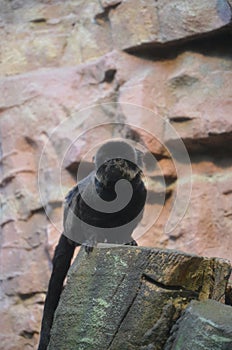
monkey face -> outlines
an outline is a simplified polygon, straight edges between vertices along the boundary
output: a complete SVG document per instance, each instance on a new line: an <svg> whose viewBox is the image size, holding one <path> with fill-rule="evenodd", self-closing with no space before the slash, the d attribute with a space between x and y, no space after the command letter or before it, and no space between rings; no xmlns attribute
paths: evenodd
<svg viewBox="0 0 232 350"><path fill-rule="evenodd" d="M129 181L132 181L141 171L138 167L137 165L132 162L131 161L120 158L114 158L116 159L112 159L105 162L97 169L96 174L98 180L102 183L107 186L109 184L115 183L119 180L121 179L125 179Z"/></svg>
<svg viewBox="0 0 232 350"><path fill-rule="evenodd" d="M116 183L119 179L125 179L131 182L141 171L137 164L138 162L138 155L135 149L131 145L124 141L113 140L106 143L101 146L98 151L94 160L96 169L96 176L98 180L105 186L109 186Z"/></svg>

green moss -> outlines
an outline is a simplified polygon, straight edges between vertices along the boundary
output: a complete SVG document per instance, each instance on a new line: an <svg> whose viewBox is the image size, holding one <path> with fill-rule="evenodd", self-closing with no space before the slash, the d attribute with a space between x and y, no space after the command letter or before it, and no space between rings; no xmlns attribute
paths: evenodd
<svg viewBox="0 0 232 350"><path fill-rule="evenodd" d="M183 335L179 335L178 339L175 345L175 350L181 350L182 349L183 341Z"/></svg>
<svg viewBox="0 0 232 350"><path fill-rule="evenodd" d="M102 306L106 308L110 306L110 304L108 302L101 298L97 298L99 299L94 299L94 301L98 303L99 306Z"/></svg>
<svg viewBox="0 0 232 350"><path fill-rule="evenodd" d="M224 343L230 343L232 342L231 338L226 337L214 334L211 336L211 339L217 343L217 344Z"/></svg>
<svg viewBox="0 0 232 350"><path fill-rule="evenodd" d="M84 343L90 345L94 345L95 343L94 339L88 338L86 337L81 339L81 343Z"/></svg>
<svg viewBox="0 0 232 350"><path fill-rule="evenodd" d="M91 323L93 323L95 327L100 327L104 325L105 318L107 314L106 309L111 305L105 301L105 300L101 298L98 298L93 300L94 302L93 312L91 318Z"/></svg>
<svg viewBox="0 0 232 350"><path fill-rule="evenodd" d="M127 263L121 259L121 257L117 255L112 256L114 257L115 264L115 268L120 268L121 266L126 267L128 267Z"/></svg>

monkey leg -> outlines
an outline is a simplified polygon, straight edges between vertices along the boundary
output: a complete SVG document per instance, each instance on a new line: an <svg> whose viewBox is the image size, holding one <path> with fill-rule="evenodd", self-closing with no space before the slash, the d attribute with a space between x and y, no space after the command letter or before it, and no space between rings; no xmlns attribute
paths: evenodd
<svg viewBox="0 0 232 350"><path fill-rule="evenodd" d="M70 241L67 237L62 234L56 247L54 256L53 261L53 268L51 276L48 287L48 291L46 296L43 315L41 330L40 341L39 345L38 350L46 350L50 339L50 332L52 325L54 314L58 304L63 287L63 283L69 269L76 245L74 242Z"/></svg>

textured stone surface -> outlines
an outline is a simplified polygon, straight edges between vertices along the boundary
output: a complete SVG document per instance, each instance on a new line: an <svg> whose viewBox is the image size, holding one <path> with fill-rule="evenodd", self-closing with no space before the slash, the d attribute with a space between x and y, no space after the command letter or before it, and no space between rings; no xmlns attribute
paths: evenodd
<svg viewBox="0 0 232 350"><path fill-rule="evenodd" d="M67 285L62 295L55 317L49 346L49 350L58 349L110 349L114 350L125 349L163 349L172 325L179 316L181 312L192 299L203 300L210 298L219 300L225 291L226 281L229 277L230 265L227 261L212 259L165 250L121 246L108 248L107 245L100 245L88 257L83 248L76 259L69 273Z"/></svg>
<svg viewBox="0 0 232 350"><path fill-rule="evenodd" d="M38 334L40 330L40 324L42 308L42 305L44 301L44 296L41 292L37 294L33 295L29 294L20 298L15 298L9 302L5 303L6 304L1 303L1 349L7 350L32 349L36 349L37 344L38 340Z"/></svg>
<svg viewBox="0 0 232 350"><path fill-rule="evenodd" d="M168 1L164 1L160 0L156 1L138 1L128 0L122 2L117 8L109 13L109 17L112 29L113 41L119 49L128 49L138 47L141 45L150 44L165 43L181 39L202 33L209 32L219 28L229 23L231 18L231 10L227 1L203 1L197 0L190 2L186 0ZM126 35L119 35L123 31Z"/></svg>
<svg viewBox="0 0 232 350"><path fill-rule="evenodd" d="M12 1L2 0L0 6L1 64L0 73L5 74L16 74L43 67L79 64L100 56L116 48L121 50L138 48L144 45L159 45L213 31L229 24L231 17L231 8L226 0L219 0L203 1L197 0L190 2L186 0L165 1L161 0L155 1L132 0L116 1L101 1L91 0L87 2L83 0L75 1L37 1L33 0L21 1Z"/></svg>
<svg viewBox="0 0 232 350"><path fill-rule="evenodd" d="M4 319L0 342L5 350L33 349L37 341L43 302L51 267L51 258L62 227L62 203L65 195L76 180L76 171L82 156L100 142L113 136L127 137L147 146L157 159L157 167L147 169L151 195L144 221L135 234L140 245L179 249L191 253L232 259L231 241L232 223L231 203L232 199L231 162L232 129L231 116L231 59L232 55L230 19L231 11L227 5L232 1L132 1L104 0L100 1L18 0L1 0L0 5L0 120L1 146L0 150L1 256L3 283L0 311L0 319ZM171 211L178 185L187 183L189 179L184 171L177 175L176 162L170 152L170 147L175 147L177 139L168 130L167 125L172 125L182 138L190 155L193 174L192 183L193 187L188 209L183 219L173 231L166 233L164 228ZM96 123L118 122L135 124L134 131L127 127L102 126L88 131ZM148 221L160 213L158 219L144 235L139 235ZM85 173L91 170L91 153L85 157ZM23 319L35 320L31 331L26 324ZM129 108L122 102L131 104Z"/></svg>
<svg viewBox="0 0 232 350"><path fill-rule="evenodd" d="M163 349L168 350L204 350L229 350L232 346L232 318L231 307L223 305L222 304L212 300L208 300L202 302L192 301L189 306L173 328L171 337Z"/></svg>

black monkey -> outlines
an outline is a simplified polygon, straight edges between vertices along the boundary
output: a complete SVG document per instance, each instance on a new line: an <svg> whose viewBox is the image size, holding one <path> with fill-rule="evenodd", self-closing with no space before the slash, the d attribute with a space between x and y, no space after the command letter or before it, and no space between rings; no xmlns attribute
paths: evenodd
<svg viewBox="0 0 232 350"><path fill-rule="evenodd" d="M68 271L74 252L76 246L85 245L86 252L90 253L97 242L105 242L132 245L137 245L131 236L136 226L142 218L147 192L143 180L143 174L140 168L142 164L141 156L141 152L136 150L124 141L110 141L101 146L94 159L95 166L95 170L82 180L70 191L66 197L64 212L64 231L60 238L55 250L53 261L53 270L49 283L48 290L45 302L42 323L40 341L38 350L46 350L50 339L50 331L52 324L55 310L58 304L63 285L64 280Z"/></svg>

